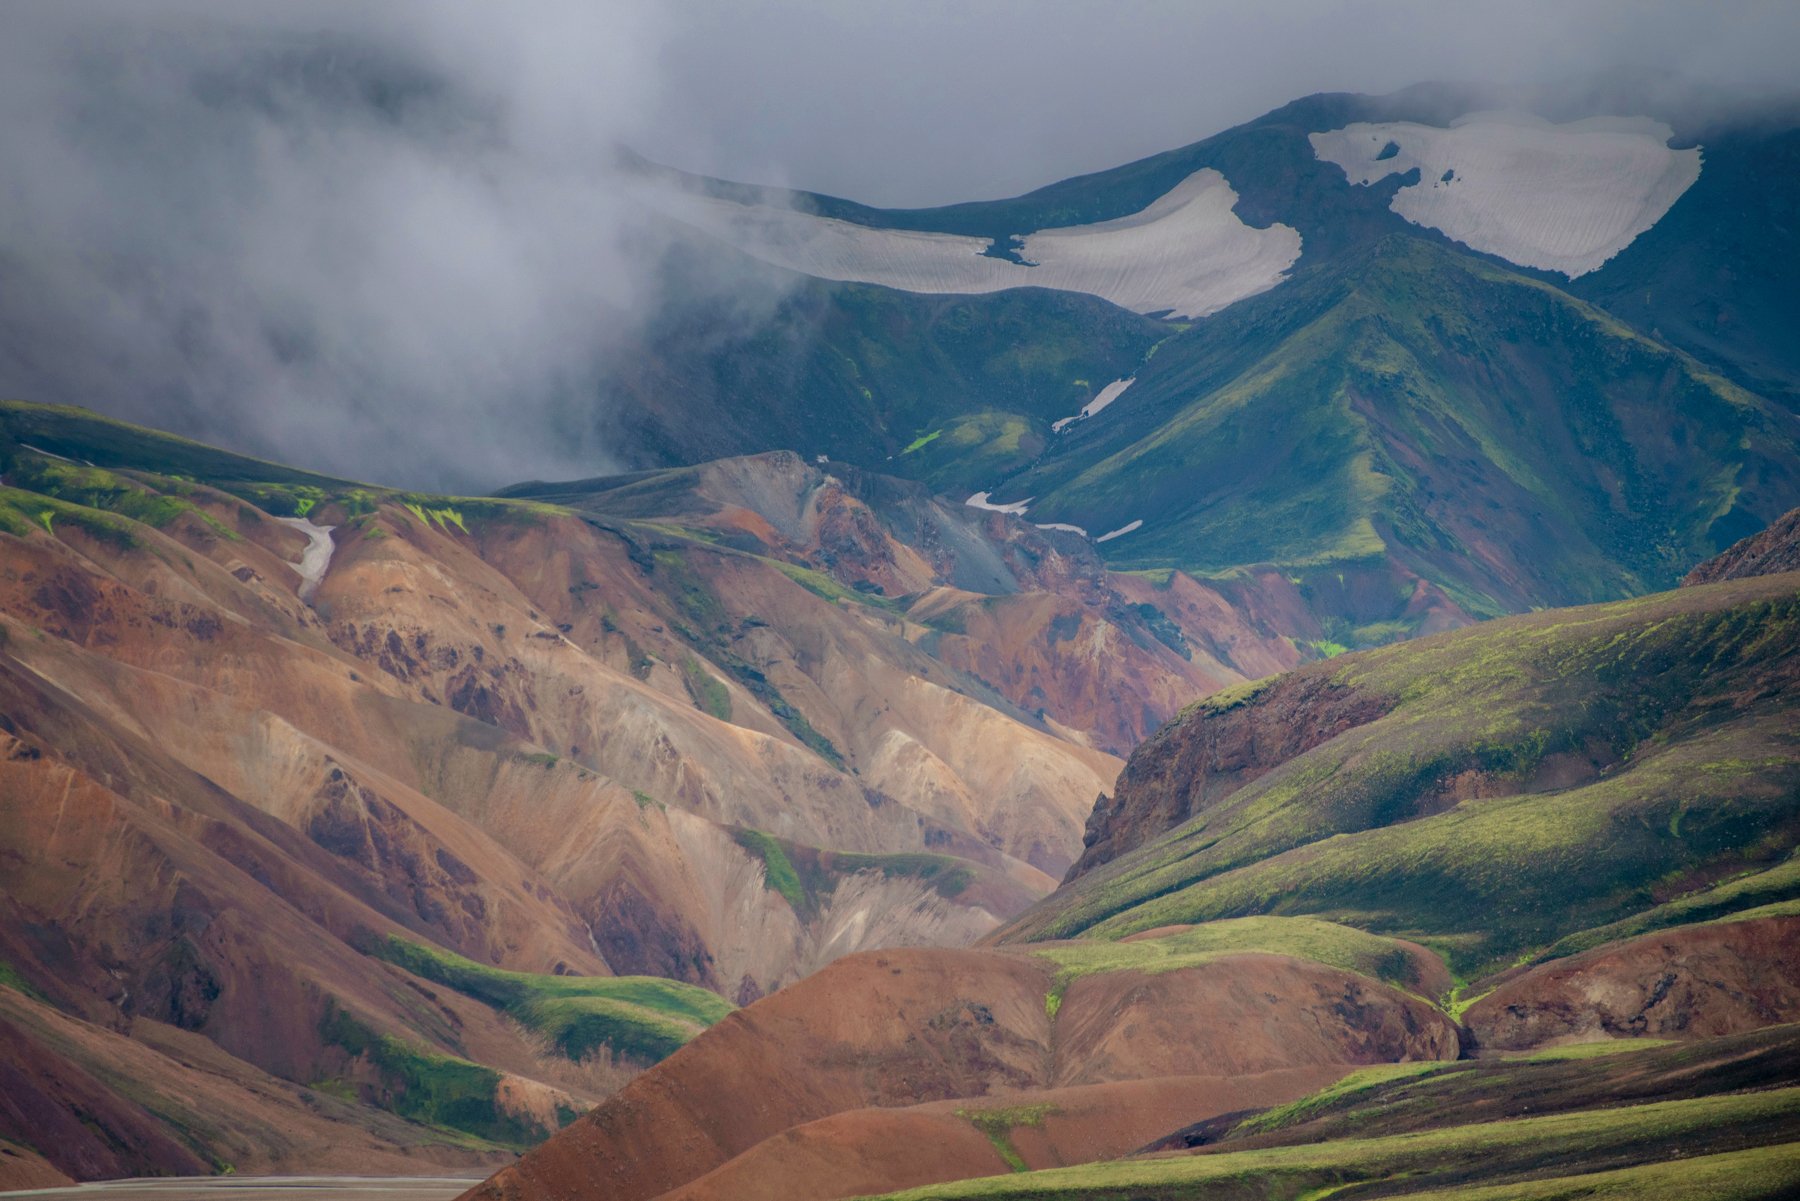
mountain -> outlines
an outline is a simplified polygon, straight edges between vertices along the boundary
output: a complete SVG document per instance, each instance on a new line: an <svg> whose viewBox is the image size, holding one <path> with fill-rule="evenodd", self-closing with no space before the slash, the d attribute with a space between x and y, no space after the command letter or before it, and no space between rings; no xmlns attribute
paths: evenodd
<svg viewBox="0 0 1800 1201"><path fill-rule="evenodd" d="M401 490L261 461L61 406L0 405L0 1182L175 1173L501 1167L471 1201L549 1201L593 1186L620 1197L832 1197L922 1186L931 1196L1309 1194L1336 1187L1649 1191L1671 1141L1694 1152L1670 1177L1694 1195L1780 1196L1794 1182L1796 1005L1795 505L1800 505L1800 363L1790 331L1799 272L1792 193L1762 180L1792 164L1796 115L1562 101L1524 112L1471 89L1423 87L1388 97L1312 96L1206 141L1009 200L903 212L636 167L652 206L685 231L663 264L670 303L612 363L594 420L633 471L462 497Z"/></svg>
<svg viewBox="0 0 1800 1201"><path fill-rule="evenodd" d="M0 737L4 739L0 957L11 1105L0 1109L0 1138L35 1142L65 1176L481 1161L541 1137L727 1012L859 948L970 942L1049 891L1078 854L1082 820L1130 747L1189 697L1299 663L1306 654L1269 623L1298 609L1284 580L1215 591L1181 575L1157 585L1108 572L1083 541L937 498L919 485L777 453L614 479L519 486L506 498L454 498L396 491L284 468L69 409L0 405Z"/></svg>
<svg viewBox="0 0 1800 1201"><path fill-rule="evenodd" d="M1800 113L1778 106L1721 116L1716 102L1665 100L1622 111L1567 100L1532 115L1473 89L1431 86L1382 97L1314 95L1202 142L1007 200L900 211L641 168L671 218L702 234L671 269L675 296L706 295L705 278L758 279L770 300L751 317L701 302L700 319L656 328L606 396L619 447L644 463L688 462L785 446L1022 509L1033 522L1079 529L1109 565L1129 571L1183 570L1213 582L1261 571L1289 576L1331 643L1361 647L1530 608L1619 598L1673 585L1683 571L1800 503L1800 368L1789 333L1800 269L1791 196L1756 182L1791 166Z"/></svg>
<svg viewBox="0 0 1800 1201"><path fill-rule="evenodd" d="M534 1201L604 1181L609 1198L838 1197L916 1188L907 1198L1300 1195L1353 1184L1371 1196L1493 1186L1492 1196L1649 1195L1677 1184L1696 1196L1779 1197L1800 1178L1800 1090L1795 1089L1800 1007L1795 690L1800 573L1733 574L1741 547L1707 574L1731 577L1615 604L1534 613L1322 662L1206 697L1141 746L1090 822L1087 851L1062 887L973 949L861 953L736 1014L468 1195L468 1201Z"/></svg>

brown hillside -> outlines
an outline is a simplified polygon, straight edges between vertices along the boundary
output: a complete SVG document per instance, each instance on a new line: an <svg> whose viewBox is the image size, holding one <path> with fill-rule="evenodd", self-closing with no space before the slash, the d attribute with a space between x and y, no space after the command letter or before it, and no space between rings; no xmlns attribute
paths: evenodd
<svg viewBox="0 0 1800 1201"><path fill-rule="evenodd" d="M1683 586L1700 585L1730 579L1800 570L1800 509L1795 509L1778 518L1765 529L1733 545L1718 555L1694 568L1682 581Z"/></svg>
<svg viewBox="0 0 1800 1201"><path fill-rule="evenodd" d="M1045 1162L1102 1146L1120 1154L1184 1112L1215 1112L1239 1098L1293 1096L1355 1064L1456 1057L1459 1039L1453 1024L1426 1003L1339 968L1272 955L1231 956L1156 974L1120 970L1078 977L1051 1006L1055 966L1040 956L1014 951L894 950L852 956L734 1015L545 1144L465 1196L471 1201L525 1201L583 1193L624 1201L657 1197L717 1170L711 1183L693 1183L694 1197L718 1195L735 1179L747 1190L771 1188L769 1171L786 1181L788 1147L813 1167L799 1178L806 1196L832 1197L837 1172L887 1188L918 1180L931 1162L946 1112L1092 1104L1115 1113L1083 1138L1059 1121L1020 1143ZM992 1160L959 1134L936 1171L992 1171ZM919 1138L910 1157L871 1144L890 1135ZM1143 1080L1146 1093L1085 1091ZM1221 1082L1221 1077L1260 1077L1264 1084ZM897 1115L885 1111L943 1102Z"/></svg>

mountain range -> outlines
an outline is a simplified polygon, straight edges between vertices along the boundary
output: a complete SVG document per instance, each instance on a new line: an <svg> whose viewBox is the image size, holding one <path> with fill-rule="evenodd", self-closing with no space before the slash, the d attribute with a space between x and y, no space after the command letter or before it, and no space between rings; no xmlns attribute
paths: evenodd
<svg viewBox="0 0 1800 1201"><path fill-rule="evenodd" d="M1500 1195L1778 1195L1800 1183L1797 1105L1795 622L1800 596L1800 359L1795 199L1797 115L1499 108L1472 89L1425 86L1387 97L1313 96L1194 145L1012 199L906 212L632 166L660 220L685 231L663 266L673 303L611 367L598 412L628 472L447 497L280 465L63 406L0 404L0 1184L136 1175L500 1168L470 1201L627 1198L1312 1195L1495 1187ZM1652 1173L1674 1139L1692 1158Z"/></svg>

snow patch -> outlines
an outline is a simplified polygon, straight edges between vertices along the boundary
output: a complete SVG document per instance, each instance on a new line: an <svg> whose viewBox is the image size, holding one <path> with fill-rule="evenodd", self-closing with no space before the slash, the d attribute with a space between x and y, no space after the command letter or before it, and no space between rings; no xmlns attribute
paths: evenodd
<svg viewBox="0 0 1800 1201"><path fill-rule="evenodd" d="M1053 432L1060 433L1065 428L1076 421L1088 419L1098 414L1118 399L1135 381L1135 376L1114 381L1106 386L1078 413L1070 417L1060 419L1052 424Z"/></svg>
<svg viewBox="0 0 1800 1201"><path fill-rule="evenodd" d="M301 578L298 595L302 601L310 603L328 569L334 548L331 532L336 526L320 526L303 517L279 517L274 519L305 534L310 540L299 562L292 565Z"/></svg>
<svg viewBox="0 0 1800 1201"><path fill-rule="evenodd" d="M1065 523L1039 523L1034 527L1041 530L1045 530L1069 532L1088 537L1088 532L1082 527Z"/></svg>
<svg viewBox="0 0 1800 1201"><path fill-rule="evenodd" d="M1451 239L1518 264L1575 277L1594 271L1654 225L1700 176L1700 149L1670 149L1671 127L1647 118L1596 117L1558 125L1528 114L1488 112L1466 115L1444 128L1405 122L1356 124L1309 136L1317 158L1340 166L1351 183L1361 185L1418 168L1421 181L1398 190L1390 207L1410 222L1439 230Z"/></svg>
<svg viewBox="0 0 1800 1201"><path fill-rule="evenodd" d="M1144 525L1143 519L1137 519L1117 529L1111 531L1094 539L1095 543L1102 543L1136 531Z"/></svg>
<svg viewBox="0 0 1800 1201"><path fill-rule="evenodd" d="M991 491L982 491L972 495L964 502L966 506L973 507L987 511L1005 513L1017 516L1024 516L1030 503L1034 498L1029 497L1022 501L1004 504L991 502Z"/></svg>
<svg viewBox="0 0 1800 1201"><path fill-rule="evenodd" d="M991 238L869 227L788 208L683 192L654 199L655 207L768 263L824 279L875 284L918 293L982 293L1032 286L1091 294L1137 312L1191 318L1204 316L1277 285L1300 255L1301 239L1296 229L1280 224L1254 230L1234 213L1238 196L1219 172L1209 168L1195 172L1140 212L1110 221L1037 231L1016 239L1021 263L987 256Z"/></svg>

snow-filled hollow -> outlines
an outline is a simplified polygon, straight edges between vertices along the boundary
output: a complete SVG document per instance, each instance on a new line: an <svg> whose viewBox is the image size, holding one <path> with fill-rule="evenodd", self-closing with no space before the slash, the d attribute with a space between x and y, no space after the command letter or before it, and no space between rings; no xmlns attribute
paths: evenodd
<svg viewBox="0 0 1800 1201"><path fill-rule="evenodd" d="M1301 253L1301 237L1294 228L1277 223L1260 230L1246 225L1235 213L1238 196L1218 170L1198 170L1140 212L1110 221L1036 231L1017 239L1021 263L987 256L992 239L952 234L874 228L785 207L745 203L689 192L658 196L651 201L665 213L767 263L823 279L881 285L908 292L976 294L1033 286L1094 295L1135 312L1183 318L1202 317L1278 285Z"/></svg>
<svg viewBox="0 0 1800 1201"><path fill-rule="evenodd" d="M982 491L969 496L964 502L965 506L976 508L986 511L1003 513L1015 516L1025 516L1032 498L1027 498L1023 501L1007 503L999 503L991 500L992 492Z"/></svg>
<svg viewBox="0 0 1800 1201"><path fill-rule="evenodd" d="M1363 185L1417 168L1420 181L1397 190L1390 207L1408 221L1440 231L1452 240L1523 266L1577 277L1597 269L1658 222L1700 175L1702 160L1699 148L1672 149L1670 126L1645 118L1595 117L1558 125L1526 113L1485 112L1465 115L1446 128L1404 122L1359 123L1309 136L1317 159L1342 167L1350 183ZM1397 150L1381 158L1391 143Z"/></svg>
<svg viewBox="0 0 1800 1201"><path fill-rule="evenodd" d="M1143 519L1136 519L1123 526L1101 535L1093 539L1096 543L1103 543L1134 532L1143 527L1145 523Z"/></svg>
<svg viewBox="0 0 1800 1201"><path fill-rule="evenodd" d="M1060 433L1073 423L1090 418L1100 413L1120 397L1135 381L1135 376L1112 381L1106 386L1076 414L1051 423L1053 432Z"/></svg>
<svg viewBox="0 0 1800 1201"><path fill-rule="evenodd" d="M329 567L334 548L331 532L337 527L318 525L303 517L278 517L274 519L305 534L309 540L298 563L290 564L301 578L297 593L300 600L310 603L322 582Z"/></svg>

